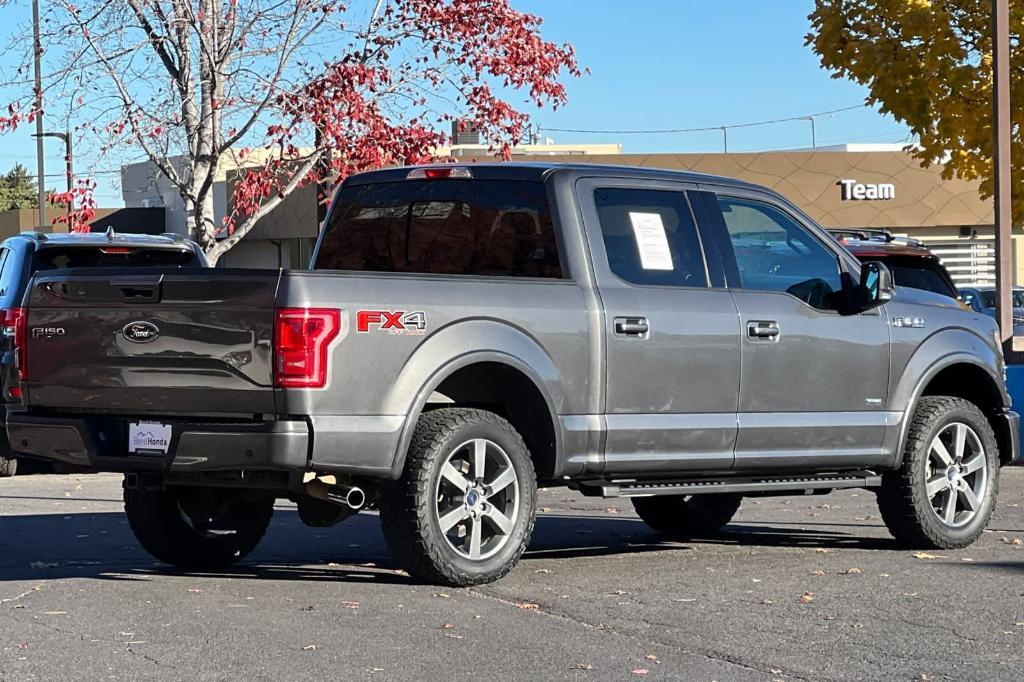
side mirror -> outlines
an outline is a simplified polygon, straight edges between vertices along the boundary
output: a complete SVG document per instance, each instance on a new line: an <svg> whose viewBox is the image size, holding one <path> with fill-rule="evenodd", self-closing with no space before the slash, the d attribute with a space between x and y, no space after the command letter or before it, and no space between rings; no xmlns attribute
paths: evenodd
<svg viewBox="0 0 1024 682"><path fill-rule="evenodd" d="M860 277L858 309L862 312L879 306L892 299L894 288L892 274L886 265L878 261L870 261L862 264Z"/></svg>

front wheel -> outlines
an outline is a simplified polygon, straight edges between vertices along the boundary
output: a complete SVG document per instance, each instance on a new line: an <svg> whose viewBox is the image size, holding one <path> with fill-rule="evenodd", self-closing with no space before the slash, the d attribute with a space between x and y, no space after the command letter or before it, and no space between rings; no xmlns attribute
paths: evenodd
<svg viewBox="0 0 1024 682"><path fill-rule="evenodd" d="M531 536L535 517L536 480L530 455L520 435L506 420L493 413L477 409L443 408L421 415L414 433L401 479L382 488L379 501L382 529L394 558L417 579L456 586L469 586L493 581L509 573L524 552Z"/></svg>
<svg viewBox="0 0 1024 682"><path fill-rule="evenodd" d="M143 548L156 559L185 569L214 569L226 567L250 553L263 537L273 513L274 498L237 490L197 487L171 487L163 489L126 488L124 492L124 504L130 527Z"/></svg>
<svg viewBox="0 0 1024 682"><path fill-rule="evenodd" d="M961 398L941 396L928 396L920 399L909 428L902 467L885 475L877 496L881 517L893 536L902 544L913 547L942 549L961 548L973 543L983 532L993 512L998 491L999 455L994 433L983 413L973 404Z"/></svg>

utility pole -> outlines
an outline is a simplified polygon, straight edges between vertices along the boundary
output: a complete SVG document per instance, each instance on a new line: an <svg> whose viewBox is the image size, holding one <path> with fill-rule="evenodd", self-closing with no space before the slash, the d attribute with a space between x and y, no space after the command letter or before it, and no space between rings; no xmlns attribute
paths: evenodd
<svg viewBox="0 0 1024 682"><path fill-rule="evenodd" d="M46 225L46 201L43 126L43 102L41 64L41 57L42 51L40 33L40 23L39 0L32 0L33 20L33 37L35 97L36 143L39 226Z"/></svg>
<svg viewBox="0 0 1024 682"><path fill-rule="evenodd" d="M727 126L721 126L723 137L723 153L728 153Z"/></svg>
<svg viewBox="0 0 1024 682"><path fill-rule="evenodd" d="M1004 349L1008 354L1012 352L1013 324L1013 308L1012 297L1013 275L1012 266L1013 256L1011 212L1011 131L1009 54L1010 46L1008 0L992 0L991 30L992 34L993 96L993 169L996 275L996 316Z"/></svg>
<svg viewBox="0 0 1024 682"><path fill-rule="evenodd" d="M74 209L73 184L74 173L73 168L73 156L72 139L69 130L63 133L57 132L47 132L37 133L32 136L40 140L44 137L54 137L62 140L65 147L66 177L66 186L69 197L67 205L67 215L69 216Z"/></svg>

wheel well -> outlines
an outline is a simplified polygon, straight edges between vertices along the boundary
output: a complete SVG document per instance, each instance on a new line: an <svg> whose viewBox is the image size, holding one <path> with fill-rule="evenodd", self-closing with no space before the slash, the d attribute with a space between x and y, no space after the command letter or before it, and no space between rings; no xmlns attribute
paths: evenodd
<svg viewBox="0 0 1024 682"><path fill-rule="evenodd" d="M494 412L507 419L523 438L530 452L539 481L554 479L557 459L557 446L555 426L548 404L540 390L528 376L516 368L497 362L483 362L461 368L445 379L437 389L425 409L452 406L476 407Z"/></svg>
<svg viewBox="0 0 1024 682"><path fill-rule="evenodd" d="M960 397L973 403L986 415L995 433L1002 460L1007 461L1010 454L1010 434L1006 433L1006 421L997 417L1004 407L1002 395L997 385L985 370L975 365L964 363L958 363L945 368L933 377L922 392L922 396L933 396L940 395Z"/></svg>

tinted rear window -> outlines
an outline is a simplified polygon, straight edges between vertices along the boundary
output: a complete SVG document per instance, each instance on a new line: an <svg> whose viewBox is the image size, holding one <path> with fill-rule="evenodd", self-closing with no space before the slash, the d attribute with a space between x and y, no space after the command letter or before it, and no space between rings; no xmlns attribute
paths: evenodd
<svg viewBox="0 0 1024 682"><path fill-rule="evenodd" d="M358 185L344 188L335 203L317 253L313 269L560 278L562 274L545 188L541 183L479 180L427 180Z"/></svg>
<svg viewBox="0 0 1024 682"><path fill-rule="evenodd" d="M957 298L957 293L953 287L938 268L939 266L923 259L887 259L883 260L888 266L893 276L894 283L898 286L903 286L936 293L953 298Z"/></svg>
<svg viewBox="0 0 1024 682"><path fill-rule="evenodd" d="M38 250L33 256L33 267L35 271L66 268L112 267L124 266L143 267L149 266L160 267L174 266L183 267L203 267L202 263L194 252L175 249L134 248L115 246L108 247L90 246L50 246Z"/></svg>

